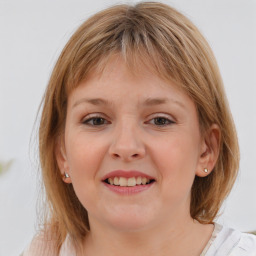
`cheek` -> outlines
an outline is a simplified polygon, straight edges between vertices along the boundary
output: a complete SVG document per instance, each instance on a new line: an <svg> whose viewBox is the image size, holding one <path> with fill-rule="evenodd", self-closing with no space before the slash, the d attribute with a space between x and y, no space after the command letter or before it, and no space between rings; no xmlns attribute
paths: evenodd
<svg viewBox="0 0 256 256"><path fill-rule="evenodd" d="M67 158L73 183L86 183L96 179L97 172L100 167L100 165L105 153L104 143L101 139L100 144L97 140L90 138L90 136L73 136L67 138L66 148L67 154Z"/></svg>
<svg viewBox="0 0 256 256"><path fill-rule="evenodd" d="M97 186L100 181L98 175L98 170L100 169L100 165L104 156L104 150L103 145L98 143L94 139L93 143L88 139L82 137L84 136L78 136L76 139L75 136L71 140L67 140L66 147L68 162L70 169L70 174L73 186L76 194L79 200L86 209L90 209L95 203L100 198L96 189Z"/></svg>
<svg viewBox="0 0 256 256"><path fill-rule="evenodd" d="M160 180L163 185L163 189L171 191L175 194L178 194L183 192L189 192L191 188L195 175L196 168L198 160L198 147L196 141L193 137L184 134L181 136L174 136L167 140L159 146L154 148L156 149L154 154L155 156L155 162L159 170L160 176Z"/></svg>

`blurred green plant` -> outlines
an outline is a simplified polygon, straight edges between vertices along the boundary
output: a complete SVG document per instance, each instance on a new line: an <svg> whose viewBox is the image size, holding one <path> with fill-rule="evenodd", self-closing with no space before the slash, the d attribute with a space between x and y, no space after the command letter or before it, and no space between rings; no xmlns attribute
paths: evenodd
<svg viewBox="0 0 256 256"><path fill-rule="evenodd" d="M0 175L6 172L10 167L13 161L11 159L10 161L4 162L0 162Z"/></svg>

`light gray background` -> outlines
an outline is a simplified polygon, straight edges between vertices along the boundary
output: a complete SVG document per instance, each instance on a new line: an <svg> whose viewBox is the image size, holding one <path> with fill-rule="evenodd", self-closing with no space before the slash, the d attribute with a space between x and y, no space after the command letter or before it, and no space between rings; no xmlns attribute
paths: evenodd
<svg viewBox="0 0 256 256"><path fill-rule="evenodd" d="M46 0L42 1L10 0L0 1L0 161L14 160L12 166L8 172L0 176L0 256L17 256L30 240L35 232L36 220L36 202L38 195L37 159L35 149L34 136L31 137L38 107L55 61L67 40L81 22L97 11L113 4L121 2L113 0L84 1L74 0ZM241 150L241 170L239 178L233 191L222 209L223 214L219 222L244 231L256 230L256 185L256 169L255 165L256 153L256 76L256 0L173 0L163 2L172 5L189 17L200 29L211 45L218 61L225 85L227 94L237 127Z"/></svg>

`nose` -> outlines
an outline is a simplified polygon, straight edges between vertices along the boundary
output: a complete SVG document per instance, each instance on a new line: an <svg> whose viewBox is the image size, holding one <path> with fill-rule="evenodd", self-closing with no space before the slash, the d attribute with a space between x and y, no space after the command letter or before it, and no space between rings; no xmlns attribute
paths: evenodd
<svg viewBox="0 0 256 256"><path fill-rule="evenodd" d="M134 125L125 125L121 127L116 127L115 131L113 132L114 134L112 138L111 144L109 148L109 153L111 157L115 159L119 159L126 162L129 162L140 159L144 157L146 152L145 147L145 146L142 140L141 135L138 130L140 129Z"/></svg>

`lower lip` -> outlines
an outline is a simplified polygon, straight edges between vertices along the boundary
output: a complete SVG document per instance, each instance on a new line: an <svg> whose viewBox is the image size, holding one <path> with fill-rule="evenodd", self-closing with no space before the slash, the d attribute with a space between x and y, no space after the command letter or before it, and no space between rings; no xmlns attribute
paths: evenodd
<svg viewBox="0 0 256 256"><path fill-rule="evenodd" d="M140 193L147 190L152 187L152 185L156 182L149 183L151 184L143 185L138 185L131 187L126 187L111 185L107 183L103 182L104 185L110 190L118 194L127 195L131 195L135 194Z"/></svg>

